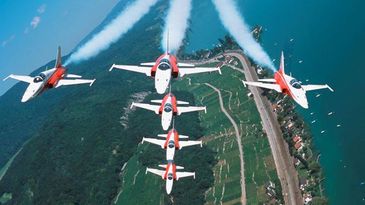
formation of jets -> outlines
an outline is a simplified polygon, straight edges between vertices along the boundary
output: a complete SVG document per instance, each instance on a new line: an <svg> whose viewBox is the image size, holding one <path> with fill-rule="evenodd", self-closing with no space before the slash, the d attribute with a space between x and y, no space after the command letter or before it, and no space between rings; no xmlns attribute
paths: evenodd
<svg viewBox="0 0 365 205"><path fill-rule="evenodd" d="M248 85L260 87L267 89L271 89L284 94L288 95L301 106L306 109L308 108L308 103L306 95L306 92L321 89L328 89L333 92L334 90L329 86L327 84L323 85L302 85L301 82L294 78L285 74L284 67L284 56L283 51L281 55L280 67L278 71L274 75L274 79L259 79L258 82L252 82L242 81L245 87Z"/></svg>
<svg viewBox="0 0 365 205"><path fill-rule="evenodd" d="M207 112L206 106L189 106L188 102L178 100L171 92L171 78L183 77L184 75L197 73L212 72L217 71L221 74L220 67L196 67L192 64L178 63L176 57L167 52L157 59L156 62L147 63L143 63L138 66L124 65L119 65L113 64L110 71L114 68L136 72L143 73L155 79L155 88L158 94L165 94L169 87L170 91L161 100L151 100L152 104L144 103L132 103L130 108L137 107L152 111L161 116L161 125L163 130L167 131L174 122L174 117L188 112L203 111ZM166 151L166 165L158 165L165 170L150 168L145 169L147 174L149 172L160 176L166 183L166 189L167 195L171 193L174 181L186 177L193 177L195 180L195 172L189 172L177 171L185 168L175 165L174 161L175 151L189 146L200 145L202 148L202 141L190 141L188 136L179 134L174 127L169 130L167 134L159 134L157 138L153 138L143 137L142 143L146 142L158 145ZM67 73L67 69L62 65L61 54L61 49L59 46L55 67L45 71L34 77L10 74L6 79L11 78L28 83L30 83L20 102L26 102L40 94L47 89L60 87L64 85L88 84L91 86L95 80L81 79L81 76ZM302 85L299 81L292 77L285 74L284 69L284 56L282 52L279 72L274 73L274 79L259 79L258 82L252 82L242 81L244 85L256 86L268 89L272 89L290 96L300 105L305 108L309 108L306 96L307 91L327 88L333 91L328 85Z"/></svg>
<svg viewBox="0 0 365 205"><path fill-rule="evenodd" d="M152 111L161 116L161 125L163 130L167 131L173 122L175 116L181 115L183 113L199 111L207 111L205 106L189 106L188 102L177 100L175 96L171 93L171 78L183 77L184 75L197 73L212 72L217 71L221 73L220 68L195 67L195 66L191 64L177 63L177 58L167 52L158 58L156 62L148 63L143 63L139 66L121 65L114 65L110 68L110 72L114 68L136 72L144 73L148 76L155 78L155 88L158 94L165 94L170 86L170 91L162 99L150 101L154 104L132 102L131 109L137 107ZM176 129L174 127L166 134L161 134L157 136L166 139L150 138L143 138L142 143L147 142L161 146L166 152L166 157L167 165L158 165L161 167L166 169L164 170L149 168L145 171L161 176L166 182L166 190L167 194L171 194L173 183L174 181L184 177L195 177L195 172L187 172L175 171L178 170L183 169L183 167L174 165L175 150L178 150L188 146L199 145L202 147L202 141L180 140L183 139L187 139L190 137L183 135L179 135Z"/></svg>
<svg viewBox="0 0 365 205"><path fill-rule="evenodd" d="M39 95L44 91L51 88L57 88L61 86L67 85L86 84L90 84L90 87L94 83L95 79L91 80L81 79L82 76L77 75L73 74L68 74L66 68L62 66L61 52L61 48L59 46L58 50L55 66L54 68L41 72L40 74L34 77L21 75L16 75L12 74L5 78L4 81L10 78L24 82L28 83L29 85L26 90L20 102L26 102L35 97Z"/></svg>

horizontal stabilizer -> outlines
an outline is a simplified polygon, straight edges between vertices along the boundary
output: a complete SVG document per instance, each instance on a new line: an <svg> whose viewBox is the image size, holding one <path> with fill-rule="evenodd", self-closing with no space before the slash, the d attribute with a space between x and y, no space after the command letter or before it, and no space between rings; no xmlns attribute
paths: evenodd
<svg viewBox="0 0 365 205"><path fill-rule="evenodd" d="M161 104L162 102L162 100L151 100L152 103L157 103Z"/></svg>
<svg viewBox="0 0 365 205"><path fill-rule="evenodd" d="M176 65L180 68L181 67L188 67L192 68L196 66L192 64L182 63L178 63L178 65Z"/></svg>
<svg viewBox="0 0 365 205"><path fill-rule="evenodd" d="M176 166L177 171L178 170L181 170L185 168L181 166Z"/></svg>
<svg viewBox="0 0 365 205"><path fill-rule="evenodd" d="M181 101L177 101L177 104L180 105L188 105L189 103L190 102Z"/></svg>
<svg viewBox="0 0 365 205"><path fill-rule="evenodd" d="M258 81L263 82L269 82L274 83L277 81L274 79L258 79Z"/></svg>
<svg viewBox="0 0 365 205"><path fill-rule="evenodd" d="M158 134L158 137L167 138L167 134Z"/></svg>
<svg viewBox="0 0 365 205"><path fill-rule="evenodd" d="M73 74L66 74L66 76L64 77L69 78L82 78L82 76Z"/></svg>
<svg viewBox="0 0 365 205"><path fill-rule="evenodd" d="M190 137L186 135L179 135L179 138L182 139L188 139Z"/></svg>
<svg viewBox="0 0 365 205"><path fill-rule="evenodd" d="M165 168L166 170L167 166L166 164L162 165L158 165L159 167L164 168Z"/></svg>
<svg viewBox="0 0 365 205"><path fill-rule="evenodd" d="M153 66L157 63L155 62L148 62L146 63L142 63L139 65L144 66Z"/></svg>

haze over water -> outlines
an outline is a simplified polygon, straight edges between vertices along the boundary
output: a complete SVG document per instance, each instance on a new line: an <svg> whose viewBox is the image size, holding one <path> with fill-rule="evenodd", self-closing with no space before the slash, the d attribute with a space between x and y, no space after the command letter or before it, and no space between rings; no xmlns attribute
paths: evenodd
<svg viewBox="0 0 365 205"><path fill-rule="evenodd" d="M277 68L281 50L284 50L286 58L286 72L292 74L304 83L323 84L327 83L336 91L332 93L328 90L308 92L309 110L297 109L305 118L312 131L316 148L321 154L320 161L325 173L325 191L331 204L365 204L365 108L365 85L364 81L365 73L364 57L365 41L365 18L362 13L365 9L365 1L355 0L345 1L317 0L299 1L283 0L277 1L273 0L265 1L244 0L246 1L237 1L241 12L250 26L258 24L265 28L262 38L262 45L272 59L277 59L274 63ZM212 47L217 42L217 38L224 36L227 32L219 21L218 15L210 1L193 1L193 6L190 29L188 50L193 50ZM316 123L310 124L315 119ZM342 127L336 127L338 123ZM316 97L317 93L322 95ZM327 114L334 111L332 115ZM322 129L326 131L321 134Z"/></svg>

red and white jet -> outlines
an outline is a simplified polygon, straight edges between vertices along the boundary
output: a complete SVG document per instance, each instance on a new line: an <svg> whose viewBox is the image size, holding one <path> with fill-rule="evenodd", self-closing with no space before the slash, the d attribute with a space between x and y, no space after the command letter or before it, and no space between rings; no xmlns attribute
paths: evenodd
<svg viewBox="0 0 365 205"><path fill-rule="evenodd" d="M91 80L83 79L78 79L82 77L82 76L71 74L67 74L66 68L62 66L61 55L61 49L62 48L58 47L58 51L56 63L54 68L42 72L37 76L35 77L19 75L14 75L12 74L5 78L4 81L10 78L25 82L29 84L20 102L26 102L35 97L39 95L44 91L51 88L57 88L63 85L87 84L90 84L90 86L94 83L95 79ZM75 79L64 79L66 78L77 78Z"/></svg>
<svg viewBox="0 0 365 205"><path fill-rule="evenodd" d="M184 77L184 75L191 74L209 72L218 71L221 75L220 67L213 68L207 67L196 67L192 64L180 63L177 62L177 58L173 55L167 52L162 55L154 62L142 63L138 66L128 65L119 65L113 64L109 71L111 71L115 68L123 70L133 71L134 72L143 73L155 79L155 88L158 94L164 94L168 87L172 78Z"/></svg>
<svg viewBox="0 0 365 205"><path fill-rule="evenodd" d="M256 86L268 89L272 89L290 96L300 105L304 108L308 109L308 103L306 95L306 92L309 91L328 88L331 92L335 91L327 84L323 85L301 85L301 82L294 78L285 74L284 69L284 55L282 51L279 71L275 72L274 79L258 79L262 82L249 82L243 81L244 86L249 85ZM267 83L260 83L265 82Z"/></svg>
<svg viewBox="0 0 365 205"><path fill-rule="evenodd" d="M173 116L180 115L183 113L189 112L200 111L204 110L206 114L206 107L184 106L177 106L180 105L187 105L190 103L182 101L177 101L175 96L171 93L167 93L162 100L151 100L152 103L158 103L161 105L155 105L143 103L132 103L131 108L135 107L139 107L145 109L153 111L157 114L161 115L161 123L163 130L167 131L171 124Z"/></svg>
<svg viewBox="0 0 365 205"><path fill-rule="evenodd" d="M171 129L168 133L169 134L161 134L157 135L160 137L166 138L166 140L162 140L153 138L143 138L142 143L142 145L144 141L161 146L161 148L166 150L166 160L169 161L174 160L175 150L179 150L183 148L184 147L196 145L200 145L202 148L202 141L180 141L180 139L188 139L189 137L185 135L179 135L177 131L175 129Z"/></svg>
<svg viewBox="0 0 365 205"><path fill-rule="evenodd" d="M184 169L184 167L178 166L177 166L171 161L169 161L167 165L159 165L159 167L165 168L165 170L161 170L157 169L149 168L146 169L146 175L148 171L149 172L158 175L162 177L162 179L166 180L166 190L167 194L170 194L172 190L174 180L179 180L180 178L187 177L193 177L195 180L195 172L180 172L175 170L179 170Z"/></svg>

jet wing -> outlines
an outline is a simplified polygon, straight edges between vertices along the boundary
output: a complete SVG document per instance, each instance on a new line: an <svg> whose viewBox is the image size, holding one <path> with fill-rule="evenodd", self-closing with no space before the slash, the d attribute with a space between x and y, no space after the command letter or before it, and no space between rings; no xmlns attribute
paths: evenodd
<svg viewBox="0 0 365 205"><path fill-rule="evenodd" d="M327 87L330 91L334 92L334 91L331 87L326 84L324 85L302 85L302 86L305 91L309 91L321 89L327 89Z"/></svg>
<svg viewBox="0 0 365 205"><path fill-rule="evenodd" d="M252 82L242 81L245 87L247 86L245 85L249 85L263 88L268 89L276 90L276 91L281 93L282 92L280 86L277 84L266 83L256 82Z"/></svg>
<svg viewBox="0 0 365 205"><path fill-rule="evenodd" d="M159 112L160 105L152 105L144 103L132 103L131 108L136 107L137 107L153 111L153 113L154 111L157 115Z"/></svg>
<svg viewBox="0 0 365 205"><path fill-rule="evenodd" d="M178 115L182 115L180 114L188 112L200 111L204 110L206 114L206 109L205 105L204 107L200 107L190 106L188 107L177 107L178 113Z"/></svg>
<svg viewBox="0 0 365 205"><path fill-rule="evenodd" d="M91 87L95 80L96 79L91 80L85 79L63 79L59 80L56 86L56 88L61 87L59 86L69 85L86 84L90 84Z"/></svg>
<svg viewBox="0 0 365 205"><path fill-rule="evenodd" d="M32 83L33 81L33 77L20 75L14 75L12 74L10 75L4 79L2 80L4 81L8 79L9 78L10 78L20 81L28 83Z"/></svg>
<svg viewBox="0 0 365 205"><path fill-rule="evenodd" d="M195 172L176 172L176 180L180 180L178 179L186 177L191 177L192 176L195 180Z"/></svg>
<svg viewBox="0 0 365 205"><path fill-rule="evenodd" d="M111 71L115 68L122 70L132 71L134 72L143 73L147 75L147 76L151 76L151 67L140 66L124 65L119 65L113 64L111 68L108 70Z"/></svg>
<svg viewBox="0 0 365 205"><path fill-rule="evenodd" d="M152 168L147 168L146 171L146 175L147 173L148 172L153 173L153 174L161 176L163 179L165 172L165 171L160 170Z"/></svg>
<svg viewBox="0 0 365 205"><path fill-rule="evenodd" d="M179 68L179 74L182 78L184 75L191 74L202 73L206 72L210 72L217 71L221 74L220 68L219 67L215 68L207 67L196 67L194 68Z"/></svg>
<svg viewBox="0 0 365 205"><path fill-rule="evenodd" d="M143 138L142 143L145 141L147 141L147 142L161 146L161 148L165 148L164 147L166 141L164 140L160 140L152 138Z"/></svg>
<svg viewBox="0 0 365 205"><path fill-rule="evenodd" d="M202 148L202 141L179 141L180 149L184 147L196 145L199 145L199 143Z"/></svg>

